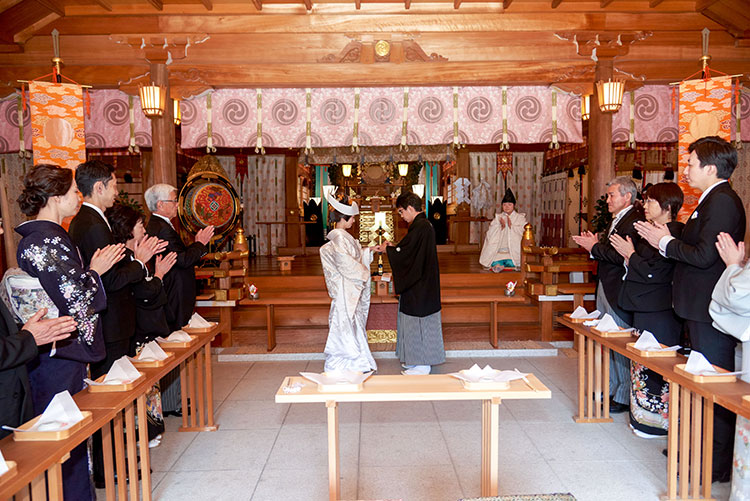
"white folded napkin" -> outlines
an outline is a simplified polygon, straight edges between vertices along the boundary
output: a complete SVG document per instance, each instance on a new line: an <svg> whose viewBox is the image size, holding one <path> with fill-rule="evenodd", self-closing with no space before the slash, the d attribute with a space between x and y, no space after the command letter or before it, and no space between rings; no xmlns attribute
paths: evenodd
<svg viewBox="0 0 750 501"><path fill-rule="evenodd" d="M161 343L170 342L189 342L193 339L189 334L182 330L178 330L173 332L166 338L161 337L157 337L156 340Z"/></svg>
<svg viewBox="0 0 750 501"><path fill-rule="evenodd" d="M67 390L66 390L55 395L46 408L37 422L28 431L59 431L69 428L83 419L83 415Z"/></svg>
<svg viewBox="0 0 750 501"><path fill-rule="evenodd" d="M588 313L586 309L581 306L579 306L571 313L570 317L574 319L584 319L589 320L594 319L598 319L601 313L597 310L595 310L590 313Z"/></svg>
<svg viewBox="0 0 750 501"><path fill-rule="evenodd" d="M192 316L188 323L188 327L195 328L207 328L212 326L213 324L207 321L200 315L196 311Z"/></svg>
<svg viewBox="0 0 750 501"><path fill-rule="evenodd" d="M102 385L115 385L131 383L140 377L140 372L134 367L128 356L124 356L115 361L104 378L102 382L97 382L90 379L85 379L84 381L91 386Z"/></svg>
<svg viewBox="0 0 750 501"><path fill-rule="evenodd" d="M484 368L480 368L476 363L470 369L448 374L454 377L471 383L486 382L509 382L518 379L524 379L528 374L517 371L503 370L492 369L488 364Z"/></svg>
<svg viewBox="0 0 750 501"><path fill-rule="evenodd" d="M685 365L685 371L697 375L717 375L719 374L702 353L692 350Z"/></svg>
<svg viewBox="0 0 750 501"><path fill-rule="evenodd" d="M9 469L3 456L1 450L0 453L0 476L1 476L9 471Z"/></svg>
<svg viewBox="0 0 750 501"><path fill-rule="evenodd" d="M596 325L597 330L604 332L609 332L622 330L616 323L611 315L605 314Z"/></svg>
<svg viewBox="0 0 750 501"><path fill-rule="evenodd" d="M319 373L300 372L299 374L306 379L322 385L349 384L359 384L365 381L373 373L371 372L364 373L356 371L343 370L337 371L339 370L318 374Z"/></svg>
<svg viewBox="0 0 750 501"><path fill-rule="evenodd" d="M663 348L661 345L652 333L648 331L643 331L643 332L638 339L634 344L634 348L643 351L677 351L680 347L679 345Z"/></svg>
<svg viewBox="0 0 750 501"><path fill-rule="evenodd" d="M149 362L160 361L166 359L167 355L157 342L152 341L144 345L139 354L137 359L138 361Z"/></svg>

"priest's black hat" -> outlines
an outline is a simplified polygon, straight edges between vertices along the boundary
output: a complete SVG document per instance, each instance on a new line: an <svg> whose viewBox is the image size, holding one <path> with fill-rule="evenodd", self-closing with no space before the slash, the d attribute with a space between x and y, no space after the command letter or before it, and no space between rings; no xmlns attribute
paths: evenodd
<svg viewBox="0 0 750 501"><path fill-rule="evenodd" d="M502 203L511 203L516 204L516 199L511 189L506 187L506 191L504 196L502 200Z"/></svg>

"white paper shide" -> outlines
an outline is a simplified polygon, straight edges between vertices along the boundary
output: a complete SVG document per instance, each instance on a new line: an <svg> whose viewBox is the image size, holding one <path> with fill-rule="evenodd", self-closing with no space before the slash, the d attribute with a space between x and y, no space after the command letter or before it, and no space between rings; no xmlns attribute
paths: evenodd
<svg viewBox="0 0 750 501"><path fill-rule="evenodd" d="M143 346L137 358L138 361L145 362L154 362L163 360L167 358L167 354L159 345L156 341L152 341Z"/></svg>
<svg viewBox="0 0 750 501"><path fill-rule="evenodd" d="M599 310L595 310L590 313L588 313L586 309L579 305L570 315L570 319L578 319L591 320L598 319L601 314Z"/></svg>
<svg viewBox="0 0 750 501"><path fill-rule="evenodd" d="M28 431L59 431L67 429L74 425L83 419L83 415L67 390L66 390L55 395L45 410L37 421Z"/></svg>
<svg viewBox="0 0 750 501"><path fill-rule="evenodd" d="M633 346L636 350L645 351L660 352L675 351L681 348L679 345L668 347L662 347L662 346L650 331L643 331L643 332Z"/></svg>

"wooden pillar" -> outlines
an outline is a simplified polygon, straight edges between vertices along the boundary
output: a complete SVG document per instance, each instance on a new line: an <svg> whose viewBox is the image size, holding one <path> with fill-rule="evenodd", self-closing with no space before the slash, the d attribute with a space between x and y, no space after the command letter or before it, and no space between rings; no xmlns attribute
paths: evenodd
<svg viewBox="0 0 750 501"><path fill-rule="evenodd" d="M160 117L151 119L153 155L153 183L166 183L177 186L176 169L176 150L175 133L173 117L173 102L170 97L170 92L168 68L164 62L151 62L150 68L151 78L154 83L164 89L167 96L164 114Z"/></svg>
<svg viewBox="0 0 750 501"><path fill-rule="evenodd" d="M295 222L300 220L300 214L297 189L297 182L298 156L285 156L285 221L293 221ZM284 225L286 233L286 243L287 247L301 247L302 243L300 237L300 229L299 225Z"/></svg>
<svg viewBox="0 0 750 501"><path fill-rule="evenodd" d="M456 151L456 173L458 178L463 178L471 180L469 152L465 147ZM454 235L457 244L469 244L470 234L470 223L466 222L456 223L456 227ZM457 217L471 217L471 210L469 204L463 203L458 205L457 210Z"/></svg>
<svg viewBox="0 0 750 501"><path fill-rule="evenodd" d="M591 112L588 133L589 183L588 198L589 202L588 209L588 218L590 222L596 213L595 205L598 199L606 193L606 185L615 175L612 141L612 114L601 112L598 105L598 98L595 85L594 92L591 98ZM613 75L613 58L600 57L596 64L595 75L595 81L611 79Z"/></svg>

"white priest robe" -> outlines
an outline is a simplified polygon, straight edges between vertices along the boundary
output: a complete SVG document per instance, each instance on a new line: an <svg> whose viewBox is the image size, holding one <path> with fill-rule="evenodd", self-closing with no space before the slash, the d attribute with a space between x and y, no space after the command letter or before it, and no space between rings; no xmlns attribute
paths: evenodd
<svg viewBox="0 0 750 501"><path fill-rule="evenodd" d="M320 248L320 256L329 295L332 299L329 315L329 332L325 350L326 357L325 370L348 370L366 372L377 367L367 344L366 326L370 303L370 272L369 267L373 257L372 249L362 249L359 242L345 230L333 229L328 234L329 242Z"/></svg>
<svg viewBox="0 0 750 501"><path fill-rule="evenodd" d="M516 267L521 265L521 242L523 235L524 227L527 222L525 215L514 211L509 215L503 212L497 213L494 219L491 223L485 238L480 257L480 264L488 269L494 261L505 259L511 259ZM503 219L506 223L505 228L501 227L500 220ZM507 221L511 223L509 228Z"/></svg>

